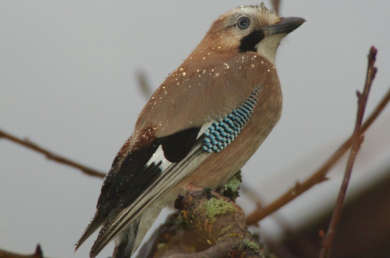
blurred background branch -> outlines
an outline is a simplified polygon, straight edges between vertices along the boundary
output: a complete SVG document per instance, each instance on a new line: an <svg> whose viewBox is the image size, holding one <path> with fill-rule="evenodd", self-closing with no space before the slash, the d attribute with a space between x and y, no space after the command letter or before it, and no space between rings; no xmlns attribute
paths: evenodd
<svg viewBox="0 0 390 258"><path fill-rule="evenodd" d="M139 91L140 91L143 96L146 100L149 99L152 94L152 88L147 75L145 71L143 70L138 70L135 74L136 79Z"/></svg>
<svg viewBox="0 0 390 258"><path fill-rule="evenodd" d="M44 258L42 250L39 244L36 247L35 251L33 254L29 255L23 255L15 253L2 250L0 250L0 258Z"/></svg>
<svg viewBox="0 0 390 258"><path fill-rule="evenodd" d="M86 175L94 177L102 178L106 175L104 173L92 168L72 160L61 155L57 154L52 151L42 147L28 139L22 139L0 129L0 139L5 139L31 150L39 153L43 155L48 159L55 162L77 169Z"/></svg>
<svg viewBox="0 0 390 258"><path fill-rule="evenodd" d="M280 15L280 12L281 0L271 0L270 3L271 1L272 9L274 10L276 14Z"/></svg>

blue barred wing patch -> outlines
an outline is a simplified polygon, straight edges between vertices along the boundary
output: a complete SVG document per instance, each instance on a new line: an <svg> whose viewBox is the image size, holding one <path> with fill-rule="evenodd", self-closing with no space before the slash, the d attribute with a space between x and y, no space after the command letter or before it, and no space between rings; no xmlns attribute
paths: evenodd
<svg viewBox="0 0 390 258"><path fill-rule="evenodd" d="M204 134L202 146L202 150L209 153L214 152L220 152L234 140L245 126L251 115L252 114L257 102L259 90L257 87L248 98L245 102L235 109L230 113L220 120L212 123L208 128Z"/></svg>

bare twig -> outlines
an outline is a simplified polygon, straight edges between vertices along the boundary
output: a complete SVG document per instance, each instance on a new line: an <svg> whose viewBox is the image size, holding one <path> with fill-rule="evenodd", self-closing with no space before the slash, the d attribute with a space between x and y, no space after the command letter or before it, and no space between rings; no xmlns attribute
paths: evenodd
<svg viewBox="0 0 390 258"><path fill-rule="evenodd" d="M141 70L139 70L135 73L138 84L138 87L145 99L149 99L149 98L152 94L152 88L150 84L146 74L145 71Z"/></svg>
<svg viewBox="0 0 390 258"><path fill-rule="evenodd" d="M268 247L279 257L283 257L288 258L295 257L292 250L287 246L281 245L274 240L263 233L262 238ZM242 183L240 187L241 193L246 195L257 207L260 211L263 207L263 201L256 191L249 186ZM293 231L290 226L288 221L280 214L275 214L271 217L278 226L284 236L293 236ZM300 244L298 248L304 253L306 253L305 249L312 249L317 248L311 242L302 240L298 243Z"/></svg>
<svg viewBox="0 0 390 258"><path fill-rule="evenodd" d="M51 151L42 147L37 144L26 139L22 139L8 133L0 129L0 138L3 138L20 145L43 155L48 159L77 169L86 175L101 178L102 178L106 175L104 173L76 162L65 157L54 153Z"/></svg>
<svg viewBox="0 0 390 258"><path fill-rule="evenodd" d="M42 250L39 244L36 247L35 251L33 254L29 255L25 255L17 254L15 253L2 250L0 250L0 257L3 258L44 258Z"/></svg>
<svg viewBox="0 0 390 258"><path fill-rule="evenodd" d="M241 193L242 194L246 195L247 198L259 208L261 209L265 206L263 206L263 201L257 192L252 188L248 185L243 182L240 187Z"/></svg>
<svg viewBox="0 0 390 258"><path fill-rule="evenodd" d="M358 152L359 152L361 144L363 140L363 136L361 133L361 126L366 108L367 102L371 87L377 71L377 68L374 66L376 58L377 50L375 47L371 47L368 57L368 63L365 83L363 93L357 91L358 103L358 108L356 121L354 131L352 137L352 145L346 168L344 175L343 181L339 192L337 200L328 229L327 233L322 242L322 247L320 253L320 258L325 258L330 257L331 249L337 226L341 217L342 210L346 194L351 176L354 163Z"/></svg>
<svg viewBox="0 0 390 258"><path fill-rule="evenodd" d="M83 173L89 176L101 178L104 178L105 173L95 169L79 163L42 147L37 144L26 139L22 139L0 129L0 138L3 138L44 155L47 159L75 168L79 170ZM152 93L152 89L149 83L145 72L141 71L136 72L136 76L138 83L139 89L146 99L150 97Z"/></svg>
<svg viewBox="0 0 390 258"><path fill-rule="evenodd" d="M22 139L15 136L0 129L0 138L4 138L10 141L25 147L29 149L40 153L48 159L77 169L89 176L101 178L104 178L105 173L101 172L100 171L81 164L63 156L58 154L56 154L49 150L42 147L37 144L32 142L27 139ZM141 70L136 72L136 78L138 83L138 87L143 96L147 99L151 96L152 92L152 87L151 87L145 72Z"/></svg>
<svg viewBox="0 0 390 258"><path fill-rule="evenodd" d="M322 182L327 179L326 176L329 172L329 171L336 163L345 154L352 144L353 136L351 136L335 151L323 165L308 178L301 183L299 182L283 194L270 204L263 209L257 209L253 212L247 217L247 224L255 224L262 219L267 216L276 211L308 190L317 184ZM385 108L390 101L390 91L389 89L382 99L377 105L374 110L366 120L363 124L360 131L362 136L373 123Z"/></svg>
<svg viewBox="0 0 390 258"><path fill-rule="evenodd" d="M273 9L275 12L275 13L279 15L280 14L280 10L281 0L271 0L271 4Z"/></svg>

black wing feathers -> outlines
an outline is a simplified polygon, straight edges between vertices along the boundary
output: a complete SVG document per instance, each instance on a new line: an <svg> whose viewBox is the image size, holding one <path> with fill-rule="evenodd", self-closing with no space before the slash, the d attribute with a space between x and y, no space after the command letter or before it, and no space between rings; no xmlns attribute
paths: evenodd
<svg viewBox="0 0 390 258"><path fill-rule="evenodd" d="M190 128L185 130L184 130L175 134L161 138L162 147L164 151L164 155L167 160L171 162L178 162L182 160L189 152L195 143L196 142L196 138L199 132L200 128Z"/></svg>
<svg viewBox="0 0 390 258"><path fill-rule="evenodd" d="M118 171L108 174L103 185L100 196L98 201L97 208L107 215L108 212L114 209L126 207L132 203L162 172L159 166L161 161L152 162L148 167L146 164L161 143L163 149L165 158L171 162L178 162L186 156L196 141L196 138L200 128L191 128L179 132L172 135L156 139L150 144L128 154L122 163Z"/></svg>
<svg viewBox="0 0 390 258"><path fill-rule="evenodd" d="M151 166L145 167L146 162L148 161L158 147L157 142L152 142L152 143L142 148L136 150L130 153L126 156L119 169L114 168L119 161L117 156L114 161L112 169L105 178L97 204L97 210L93 219L78 242L76 244L76 249L100 226L105 223L108 219L122 208L127 206L133 200L158 177L162 170L155 164L151 164Z"/></svg>
<svg viewBox="0 0 390 258"><path fill-rule="evenodd" d="M171 162L178 162L184 159L196 142L200 127L186 129L172 135L155 139L155 140L147 145L128 153L121 164L117 167L120 160L118 155L114 160L112 168L104 181L98 201L96 214L79 241L76 245L76 249L101 225L109 222L110 218L114 217L123 209L127 207L139 197L163 172L161 166L162 160L150 160L161 144L163 150L165 159Z"/></svg>
<svg viewBox="0 0 390 258"><path fill-rule="evenodd" d="M141 193L149 184L153 182L156 177L161 173L161 169L158 168L158 164L152 164L148 167L144 166L151 157L158 147L159 143L155 141L148 145L134 151L128 154L123 161L119 169L120 170L110 172L105 179L97 205L97 209L107 216L109 211L119 208L125 207Z"/></svg>

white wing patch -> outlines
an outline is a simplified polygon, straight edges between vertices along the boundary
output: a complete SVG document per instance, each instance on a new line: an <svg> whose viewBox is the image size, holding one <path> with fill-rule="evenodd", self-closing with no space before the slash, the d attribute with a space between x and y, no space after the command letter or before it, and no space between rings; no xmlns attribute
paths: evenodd
<svg viewBox="0 0 390 258"><path fill-rule="evenodd" d="M172 163L165 158L164 153L162 146L163 145L160 145L146 164L147 167L153 164L159 164L161 161L160 167L162 171L166 170Z"/></svg>
<svg viewBox="0 0 390 258"><path fill-rule="evenodd" d="M210 121L212 122L208 122L202 125L200 129L196 139L199 139L209 128L212 123L217 122L215 121Z"/></svg>

